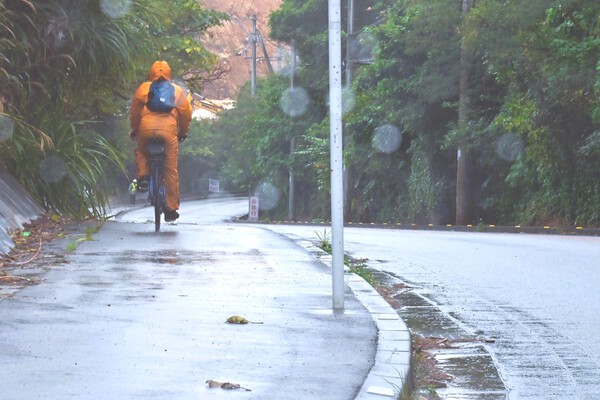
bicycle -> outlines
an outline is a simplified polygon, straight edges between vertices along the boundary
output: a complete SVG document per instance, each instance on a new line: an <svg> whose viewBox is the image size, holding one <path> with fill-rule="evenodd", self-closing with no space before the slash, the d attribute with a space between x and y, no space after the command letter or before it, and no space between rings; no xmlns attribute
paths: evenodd
<svg viewBox="0 0 600 400"><path fill-rule="evenodd" d="M148 152L150 164L149 193L148 197L150 204L154 206L154 212L155 232L160 232L161 216L165 209L166 199L165 188L163 179L165 154L163 141L159 139L152 139L148 145Z"/></svg>

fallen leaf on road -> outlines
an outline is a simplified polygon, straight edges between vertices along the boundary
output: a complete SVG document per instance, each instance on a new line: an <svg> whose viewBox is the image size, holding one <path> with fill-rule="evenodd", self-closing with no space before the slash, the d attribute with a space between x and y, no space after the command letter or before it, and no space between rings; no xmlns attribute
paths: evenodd
<svg viewBox="0 0 600 400"><path fill-rule="evenodd" d="M250 389L242 387L239 384L227 382L222 382L214 380L207 380L206 383L208 384L209 388L220 388L229 390L238 389L244 390L247 391L251 391Z"/></svg>
<svg viewBox="0 0 600 400"><path fill-rule="evenodd" d="M243 317L242 316L234 315L235 316L230 316L226 321L227 323L232 324L246 324L250 323L255 324L261 324L264 322L256 322L250 321Z"/></svg>
<svg viewBox="0 0 600 400"><path fill-rule="evenodd" d="M14 276L5 275L1 275L0 278L0 284L13 285L29 284L33 282L29 279L24 277Z"/></svg>

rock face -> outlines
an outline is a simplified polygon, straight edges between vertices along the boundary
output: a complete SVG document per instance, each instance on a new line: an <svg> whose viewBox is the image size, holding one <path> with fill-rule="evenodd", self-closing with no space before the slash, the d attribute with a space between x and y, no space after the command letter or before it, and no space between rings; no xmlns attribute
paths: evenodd
<svg viewBox="0 0 600 400"><path fill-rule="evenodd" d="M37 218L43 211L43 210L28 194L4 169L0 168L0 254L7 254L15 244L10 236L10 231L22 228L24 224L28 223Z"/></svg>
<svg viewBox="0 0 600 400"><path fill-rule="evenodd" d="M289 54L289 48L272 41L269 38L268 18L270 13L281 6L284 0L233 0L225 2L220 0L204 0L203 3L206 8L224 12L231 16L231 21L227 22L222 26L211 28L202 40L206 48L218 56L223 67L230 70L222 79L206 84L202 95L210 99L220 99L235 98L239 89L251 79L252 56L252 44L249 38L253 28L252 16L256 16L257 29L261 34L274 70L285 61L278 61L277 57L282 58L284 54ZM267 76L268 70L264 57L264 53L261 45L257 44L256 52L257 56L257 77Z"/></svg>

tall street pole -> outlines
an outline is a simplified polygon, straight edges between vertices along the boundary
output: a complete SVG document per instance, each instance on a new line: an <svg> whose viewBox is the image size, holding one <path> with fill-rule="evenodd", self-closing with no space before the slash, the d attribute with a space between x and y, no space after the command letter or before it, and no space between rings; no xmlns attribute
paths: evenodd
<svg viewBox="0 0 600 400"><path fill-rule="evenodd" d="M340 0L328 0L329 32L329 74L330 108L330 152L331 186L332 248L332 271L333 305L334 310L344 310L344 250L343 227L343 164L342 129L342 76L341 53L341 7Z"/></svg>

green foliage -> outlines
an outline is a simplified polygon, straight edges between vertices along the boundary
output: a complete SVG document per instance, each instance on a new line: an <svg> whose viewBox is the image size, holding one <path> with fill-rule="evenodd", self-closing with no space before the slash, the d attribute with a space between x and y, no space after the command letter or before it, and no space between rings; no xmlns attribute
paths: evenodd
<svg viewBox="0 0 600 400"><path fill-rule="evenodd" d="M217 139L215 138L216 132L213 128L214 121L210 120L201 121L193 120L191 124L188 139L179 145L179 166L180 188L182 192L208 193L208 179L219 179L219 174L217 166L217 159L214 150L213 144Z"/></svg>
<svg viewBox="0 0 600 400"><path fill-rule="evenodd" d="M371 271L368 267L363 260L346 259L346 265L348 265L350 272L355 274L363 278L369 284L374 287L378 284L377 280Z"/></svg>
<svg viewBox="0 0 600 400"><path fill-rule="evenodd" d="M206 81L213 79L212 76L219 67L216 55L208 52L199 40L210 27L221 25L225 21L230 20L227 14L207 9L199 2L194 0L170 0L167 13L164 1L158 0L147 0L157 4L159 12L156 16L158 20L154 25L150 25L151 31L149 46L153 49L156 58L168 60L173 70L178 72L180 76L185 77L185 83L187 87L196 92L200 92L202 87Z"/></svg>
<svg viewBox="0 0 600 400"><path fill-rule="evenodd" d="M595 114L598 108L597 74L598 56L600 50L598 16L600 7L597 3L582 1L556 2L533 1L526 3L513 3L505 5L503 13L497 15L498 3L490 1L481 3L474 15L473 32L485 32L486 36L477 41L474 33L469 34L479 52L483 55L489 72L500 83L509 89L492 124L498 134L507 133L520 135L525 141L524 155L515 160L504 181L506 191L491 196L491 203L498 201L503 219L517 223L553 223L598 225L598 199L600 186L596 177L599 170L597 161L583 150L598 130L599 125ZM501 26L504 33L500 42L486 43L493 32L487 28L492 19L495 26Z"/></svg>
<svg viewBox="0 0 600 400"><path fill-rule="evenodd" d="M47 150L35 152L30 150L16 160L19 164L15 169L19 175L17 175L31 193L36 195L48 209L81 218L92 216L98 218L105 215L105 206L108 201L107 187L110 183L105 172L106 167L111 164L122 170L122 156L114 146L107 142L103 136L93 130L94 124L86 123L59 124L51 127L52 122L44 122L50 127L53 146Z"/></svg>
<svg viewBox="0 0 600 400"><path fill-rule="evenodd" d="M317 247L329 254L332 254L331 233L324 229L322 233L315 231L315 234L317 238L316 243L316 247Z"/></svg>
<svg viewBox="0 0 600 400"><path fill-rule="evenodd" d="M327 2L319 0L291 0L284 1L280 8L271 14L270 19L271 37L278 40L289 42L296 39L299 53L309 55L318 55L318 51L326 55L327 43L327 38L321 36L327 26Z"/></svg>
<svg viewBox="0 0 600 400"><path fill-rule="evenodd" d="M459 145L470 152L475 161L471 175L476 219L502 224L531 224L540 223L599 225L600 189L598 155L600 68L598 57L600 53L600 3L582 0L554 1L541 0L513 1L482 0L475 3L466 16L462 14L460 2L453 0L369 1L359 6L378 11L361 20L355 29L375 40L372 63L354 67L353 91L355 106L345 113L344 157L349 180L346 212L349 219L378 222L409 219L413 222L453 223L454 218L455 152ZM327 23L325 19L327 4L324 0L304 1L286 0L270 19L273 37L289 42L295 39L302 63L298 75L310 90L312 100L327 98L327 85L322 72L326 62ZM329 186L327 114L321 111L304 121L306 129L291 166L310 182L308 199L324 199L308 211L314 215L323 211L322 205ZM458 125L458 89L462 47L467 50L468 100L465 124ZM394 126L402 135L402 144L389 154L372 147L379 126ZM270 145L289 136L277 118L260 117L261 130ZM254 146L257 163L247 160L260 176L266 172L262 158L282 153L261 145ZM253 116L273 111L264 104L252 110ZM315 103L316 110L326 110L326 103Z"/></svg>
<svg viewBox="0 0 600 400"><path fill-rule="evenodd" d="M354 259L348 255L344 255L344 264L348 267L349 271L361 277L372 286L377 285L377 280L369 269L364 260L360 259ZM329 232L325 229L322 233L315 231L317 238L315 245L328 254L331 255L332 253L331 232Z"/></svg>
<svg viewBox="0 0 600 400"><path fill-rule="evenodd" d="M10 132L0 132L0 154L3 166L16 176L50 209L78 217L103 215L114 182L108 182L106 178L124 173L123 150L131 150L131 144L125 144L127 107L131 94L139 82L144 79L151 60L168 59L174 71L189 79L189 87L198 89L218 67L215 57L206 51L199 41L200 35L210 27L229 18L224 14L205 9L199 2L188 0L175 0L169 3L169 12L165 13L165 3L160 0L137 0L121 5L90 0L7 0L0 2L0 114L3 126L10 125ZM44 161L54 160L61 172L60 178L44 176Z"/></svg>

